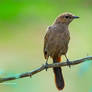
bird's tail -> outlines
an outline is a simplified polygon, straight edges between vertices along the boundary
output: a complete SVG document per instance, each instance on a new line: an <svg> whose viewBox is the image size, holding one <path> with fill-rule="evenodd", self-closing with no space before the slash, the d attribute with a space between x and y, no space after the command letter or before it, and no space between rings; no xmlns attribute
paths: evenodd
<svg viewBox="0 0 92 92"><path fill-rule="evenodd" d="M56 87L59 89L57 90L62 90L64 87L64 81L62 71L61 67L54 67L53 69L55 77L55 79ZM53 59L53 62L56 63L61 61L61 60L60 56L57 60L55 59Z"/></svg>

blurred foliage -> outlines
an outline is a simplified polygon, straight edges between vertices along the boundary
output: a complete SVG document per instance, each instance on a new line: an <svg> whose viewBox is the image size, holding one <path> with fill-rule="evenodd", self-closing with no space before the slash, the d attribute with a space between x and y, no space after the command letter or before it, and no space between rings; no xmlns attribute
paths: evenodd
<svg viewBox="0 0 92 92"><path fill-rule="evenodd" d="M75 20L71 23L69 27L71 34L71 40L69 46L68 56L70 60L71 60L84 57L88 55L92 55L92 20L91 22L92 16L92 0L2 0L4 1L0 1L0 75L1 77L8 76L12 76L12 75L32 70L38 67L44 63L43 50L43 39L47 26L51 25L57 16L64 12L70 12L78 16L80 16L80 20ZM35 75L31 78L26 78L0 84L0 91L3 92L26 92L24 91L31 92L58 92L58 91L55 86L53 73L52 69L49 69L48 72L44 71ZM89 61L85 62L85 63L75 66L70 69L66 67L63 68L63 72L65 81L65 87L63 91L64 92L91 92L92 86L92 63ZM51 59L50 62L48 63L52 63ZM65 60L63 57L63 61Z"/></svg>

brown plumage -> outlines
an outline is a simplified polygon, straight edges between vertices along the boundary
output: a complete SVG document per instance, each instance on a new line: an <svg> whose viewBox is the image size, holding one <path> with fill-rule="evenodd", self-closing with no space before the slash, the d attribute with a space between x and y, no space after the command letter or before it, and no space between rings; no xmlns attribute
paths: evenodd
<svg viewBox="0 0 92 92"><path fill-rule="evenodd" d="M67 13L65 13L56 18L55 22L54 23L54 24L49 27L48 28L47 32L44 38L44 56L47 61L50 55L51 59L52 58L54 63L59 62L60 62L60 58L62 55L66 55L68 49L68 45L70 38L70 34L68 28L69 23L74 19L76 18L80 18L76 16L71 15L73 14ZM60 67L57 67L53 68L53 69L55 76L55 82L58 89L61 90L64 88L64 81L61 68Z"/></svg>

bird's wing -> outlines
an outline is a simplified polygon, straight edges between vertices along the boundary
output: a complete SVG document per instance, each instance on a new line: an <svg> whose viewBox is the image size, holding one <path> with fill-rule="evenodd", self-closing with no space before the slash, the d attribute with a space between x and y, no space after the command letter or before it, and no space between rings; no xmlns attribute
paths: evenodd
<svg viewBox="0 0 92 92"><path fill-rule="evenodd" d="M48 39L50 35L52 28L50 27L48 27L46 34L44 38L44 47L43 52L44 50L44 56L46 60L49 56L47 50L48 43Z"/></svg>

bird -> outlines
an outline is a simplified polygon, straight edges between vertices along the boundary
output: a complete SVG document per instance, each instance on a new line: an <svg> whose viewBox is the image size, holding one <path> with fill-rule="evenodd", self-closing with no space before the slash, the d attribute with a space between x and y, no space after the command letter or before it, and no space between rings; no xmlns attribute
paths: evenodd
<svg viewBox="0 0 92 92"><path fill-rule="evenodd" d="M50 56L51 59L52 57L53 63L57 63L61 61L62 58L60 58L64 55L67 61L67 63L70 67L70 61L68 59L66 53L67 55L69 40L70 42L70 33L68 27L71 22L75 19L77 19L80 17L76 16L75 16L71 13L63 13L61 14L57 17L52 25L47 28L47 31L44 37L44 46L43 48L44 56L46 60L46 64L48 64L48 60ZM63 90L63 89L65 85L63 76L61 67L54 67L53 70L55 77L55 83L58 90Z"/></svg>

